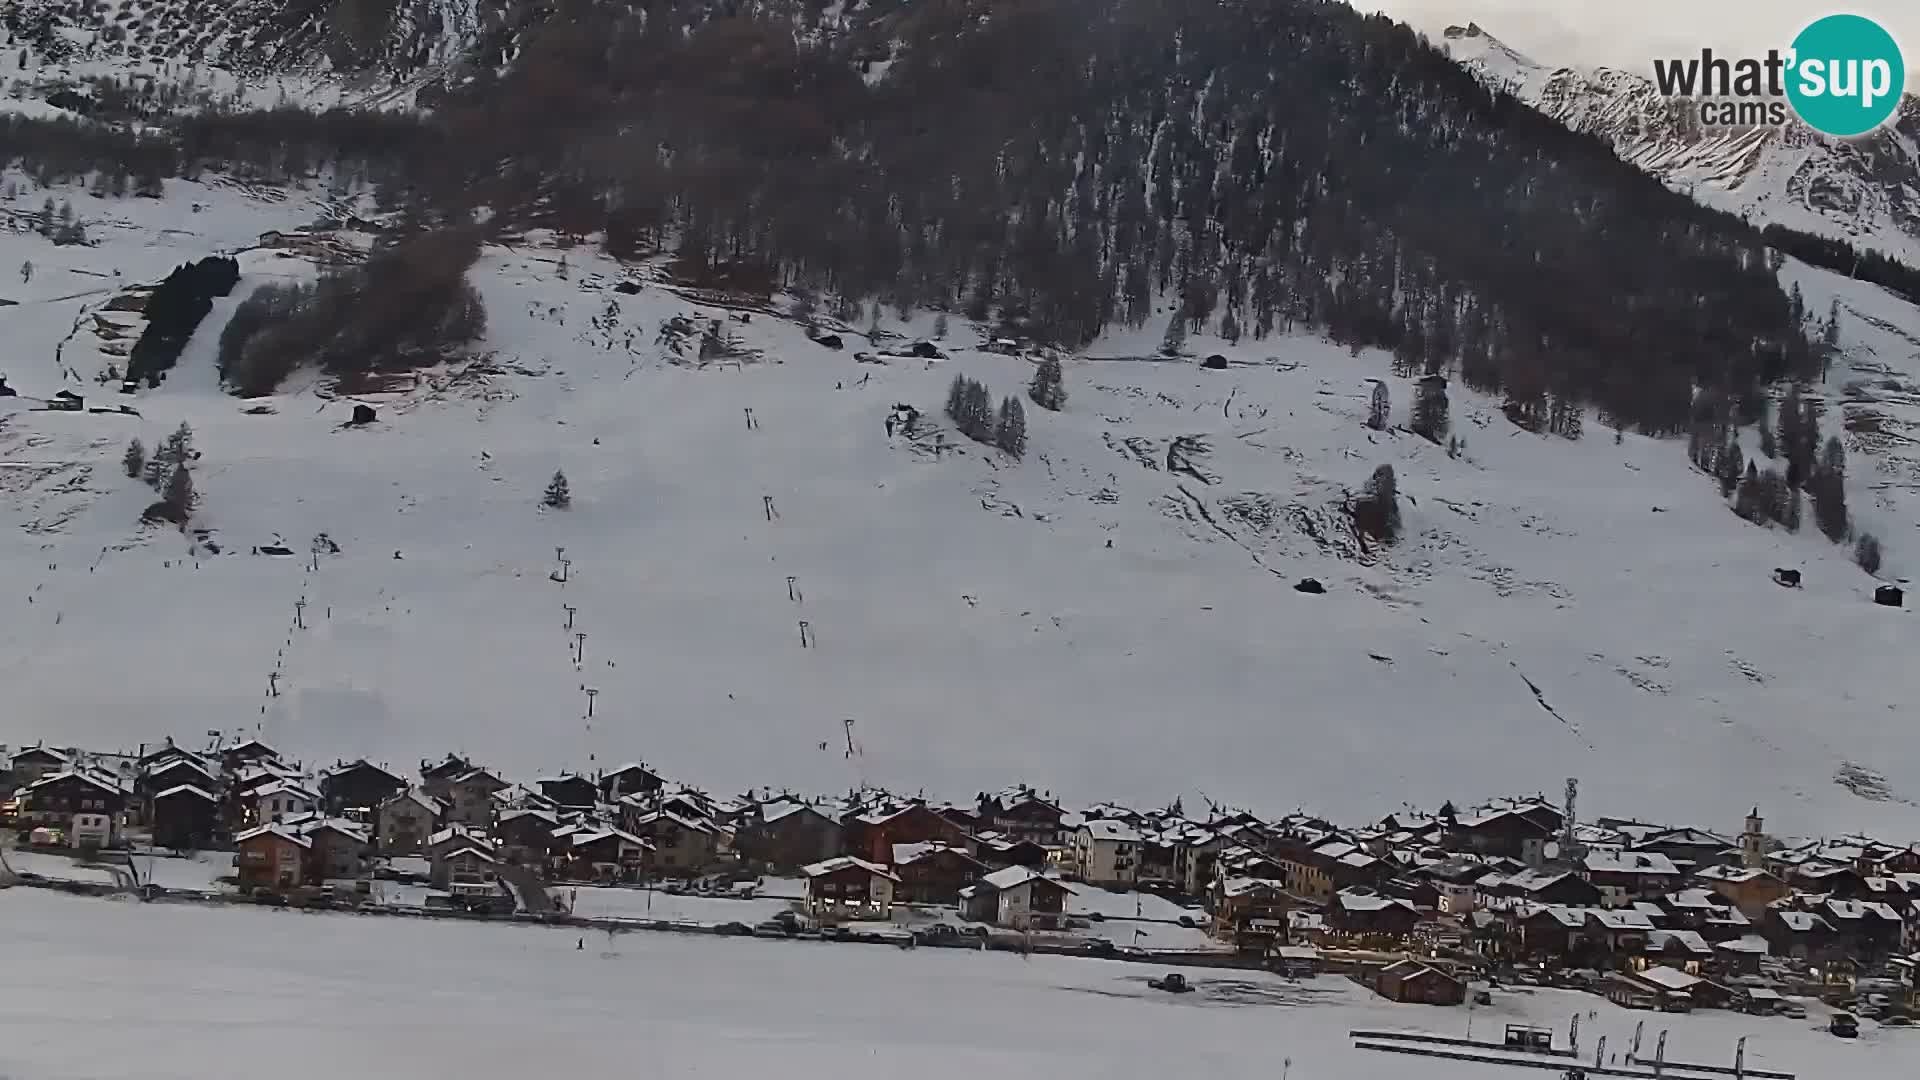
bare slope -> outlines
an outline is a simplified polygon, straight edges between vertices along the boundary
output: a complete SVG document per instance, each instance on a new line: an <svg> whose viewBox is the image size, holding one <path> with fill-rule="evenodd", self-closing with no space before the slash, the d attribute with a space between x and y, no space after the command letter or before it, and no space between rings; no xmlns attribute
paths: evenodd
<svg viewBox="0 0 1920 1080"><path fill-rule="evenodd" d="M639 757L724 790L765 783L828 791L866 781L960 796L1019 777L1074 797L1154 801L1196 791L1246 806L1357 815L1581 778L1595 811L1725 822L1755 802L1795 831L1910 826L1920 818L1902 781L1920 761L1901 711L1914 695L1909 614L1868 604L1871 581L1825 541L1746 526L1714 501L1678 446L1590 428L1580 443L1518 433L1484 400L1453 395L1461 459L1407 432L1366 429L1368 378L1387 378L1402 423L1411 391L1374 352L1355 357L1305 336L1219 349L1235 366L1072 358L1064 413L1028 409L1031 448L1021 463L960 440L937 414L956 371L1013 395L1032 373L1028 360L973 351L971 332L951 335L952 360L861 364L768 315L725 324L760 360L703 367L669 361L656 338L666 317L731 318L660 287L615 294L610 264L533 245L488 250L474 276L489 304L491 366L433 373L365 429L340 430L349 408L302 387L260 404L218 394L211 359L223 317L252 284L312 267L270 251L242 251L243 286L215 309L165 386L135 398L141 418L14 411L0 417L1 571L13 585L0 651L12 695L0 738L110 746L244 728L313 761L366 754L404 765L457 748L517 773ZM114 293L91 272L155 281L177 260L248 246L269 218L297 224L312 208L180 184L163 203L86 201L82 216L126 215L96 249L55 249L36 236L0 233L0 268L34 260L33 282L0 286L12 385L38 398L113 361L91 318ZM151 493L116 470L130 434L152 445L183 419L199 431L202 523L226 555L134 524ZM1361 558L1337 507L1382 462L1398 470L1408 538L1384 558ZM897 402L917 405L949 450L886 434L883 419ZM556 467L572 480L573 509L543 512L538 496ZM1169 442L1201 439L1194 475L1166 469ZM1911 530L1912 506L1891 497L1876 528ZM1110 340L1094 356L1142 355L1151 342ZM1770 583L1776 565L1805 571L1799 592ZM1308 575L1327 584L1323 597L1290 587ZM1899 567L1906 535L1891 535L1889 570ZM308 554L323 531L341 552ZM569 582L549 580L564 546ZM843 720L863 753L846 758ZM294 557L248 554L282 542Z"/></svg>

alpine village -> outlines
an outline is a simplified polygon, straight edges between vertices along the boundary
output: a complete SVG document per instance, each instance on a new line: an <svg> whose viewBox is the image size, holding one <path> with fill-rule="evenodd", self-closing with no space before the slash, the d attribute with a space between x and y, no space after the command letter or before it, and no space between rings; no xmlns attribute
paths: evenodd
<svg viewBox="0 0 1920 1080"><path fill-rule="evenodd" d="M201 752L167 742L124 755L36 745L0 749L0 887L39 887L160 902L251 903L290 909L557 923L605 933L658 930L1076 954L1194 966L1270 968L1295 978L1341 973L1392 1001L1461 1007L1503 985L1586 989L1624 1007L1675 1012L1714 1008L1805 1017L1791 997L1810 997L1895 1025L1920 1013L1920 847L1858 836L1793 842L1769 836L1759 807L1748 812L1740 834L1620 818L1575 819L1576 780L1561 797L1502 798L1471 809L1401 812L1349 829L1301 812L1271 820L1217 806L1202 814L1101 804L1073 810L1028 784L950 804L862 789L832 800L761 789L726 800L668 780L644 764L516 782L458 754L405 771L359 759L312 771L256 739L218 739Z"/></svg>

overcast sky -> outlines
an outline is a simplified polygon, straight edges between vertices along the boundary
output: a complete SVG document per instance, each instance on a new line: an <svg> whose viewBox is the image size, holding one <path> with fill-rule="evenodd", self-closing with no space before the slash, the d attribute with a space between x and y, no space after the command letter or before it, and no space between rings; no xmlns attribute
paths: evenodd
<svg viewBox="0 0 1920 1080"><path fill-rule="evenodd" d="M1653 57L1697 55L1703 45L1732 56L1764 55L1768 48L1785 48L1801 28L1822 15L1843 12L1865 15L1886 26L1900 44L1907 63L1910 87L1920 88L1920 0L1846 0L1832 5L1806 0L1348 0L1361 10L1380 10L1438 39L1445 26L1472 21L1516 50L1546 64L1609 65L1648 74Z"/></svg>

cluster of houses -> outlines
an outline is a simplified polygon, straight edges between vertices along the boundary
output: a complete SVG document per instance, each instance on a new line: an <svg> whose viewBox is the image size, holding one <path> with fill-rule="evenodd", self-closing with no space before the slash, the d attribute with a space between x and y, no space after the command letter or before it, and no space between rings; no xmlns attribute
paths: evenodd
<svg viewBox="0 0 1920 1080"><path fill-rule="evenodd" d="M361 760L308 771L255 738L195 752L169 743L130 755L97 755L39 745L12 750L0 775L0 822L39 842L108 849L136 830L162 848L232 848L240 889L282 894L370 876L381 860L424 859L433 884L466 906L511 906L510 885L617 884L784 874L802 878L806 913L822 924L894 918L896 906L953 908L966 921L1038 934L1069 929L1076 891L1156 893L1188 910L1220 947L1285 962L1323 954L1378 958L1363 969L1381 994L1406 1000L1457 1002L1471 973L1575 973L1623 1004L1661 1007L1765 1003L1764 982L1814 992L1876 978L1901 986L1911 1007L1920 955L1920 850L1858 837L1787 844L1767 836L1757 807L1738 836L1610 818L1572 825L1544 798L1502 800L1467 812L1398 813L1357 829L1298 813L1269 821L1244 812L1187 816L1178 805L1148 812L1105 803L1070 812L1046 792L1022 785L951 804L861 790L839 799L811 799L763 790L724 800L667 780L643 764L519 783L455 754L405 771Z"/></svg>

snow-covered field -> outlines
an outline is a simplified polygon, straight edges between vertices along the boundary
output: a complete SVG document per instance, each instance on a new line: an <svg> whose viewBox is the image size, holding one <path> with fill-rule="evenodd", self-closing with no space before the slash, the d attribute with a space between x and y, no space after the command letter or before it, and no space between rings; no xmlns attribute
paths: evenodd
<svg viewBox="0 0 1920 1080"><path fill-rule="evenodd" d="M0 894L8 978L0 981L0 1074L46 1080L176 1080L258 1076L264 1060L285 1080L337 1077L344 1066L382 1076L429 1078L628 1074L663 1077L906 1075L935 1080L997 1075L1124 1080L1200 1075L1228 1080L1343 1080L1399 1074L1406 1061L1351 1049L1346 1031L1360 1027L1465 1034L1466 1010L1388 1005L1341 978L1292 983L1254 972L1191 970L1196 992L1176 999L1145 986L1158 969L1123 963L967 951L635 934L577 945L574 931L105 901L13 889ZM1796 1072L1804 1079L1890 1080L1910 1075L1920 1035L1872 1028L1846 1044L1803 1022L1713 1013L1676 1016L1623 1012L1592 996L1546 992L1502 996L1474 1013L1475 1037L1496 1037L1504 1022L1537 1022L1565 1031L1570 1016L1583 1013L1582 1046L1606 1035L1612 1048L1625 1049L1636 1022L1669 1029L1668 1059L1731 1065L1735 1040L1747 1035L1747 1066ZM1421 1061L1426 1080L1486 1080L1489 1066Z"/></svg>
<svg viewBox="0 0 1920 1080"><path fill-rule="evenodd" d="M794 908L792 900L777 898L740 899L708 896L677 895L658 890L610 887L558 885L550 890L562 907L570 907L572 914L582 917L680 921L718 924L737 921L752 925Z"/></svg>
<svg viewBox="0 0 1920 1080"><path fill-rule="evenodd" d="M262 404L219 394L211 363L224 318L254 284L314 269L270 251L242 251L242 287L215 307L163 388L138 394L135 417L13 411L0 419L0 571L10 583L0 658L13 690L0 738L109 748L246 730L315 765L363 755L404 768L456 749L520 777L635 758L724 793L763 783L837 792L867 781L956 798L1024 779L1068 799L1162 803L1176 796L1353 818L1583 779L1583 810L1730 827L1755 803L1783 833L1915 828L1920 745L1901 717L1916 694L1910 613L1869 604L1872 583L1838 546L1745 525L1720 505L1677 443L1612 435L1590 420L1582 443L1524 435L1474 394L1452 393L1461 458L1404 431L1365 428L1369 378L1386 380L1401 424L1412 392L1377 352L1354 357L1312 337L1190 344L1235 366L1071 358L1064 413L1028 408L1030 449L1021 463L961 440L938 415L956 371L1018 395L1032 362L973 350L976 335L955 319L950 361L867 364L809 342L792 323L757 315L745 324L654 285L631 297L608 288L618 269L587 251L527 246L489 248L473 277L488 303L493 374L437 373L363 430L340 430L349 406L298 388ZM310 220L324 201L308 194L270 202L233 188L175 183L165 201L74 199L99 248L56 248L31 233L0 233L0 329L19 410L65 386L99 396L94 377L112 358L93 318L121 284L156 280L175 264ZM128 437L154 444L182 420L198 431L200 515L228 554L195 556L186 537L136 526L151 493L117 468ZM1397 469L1408 538L1382 560L1356 559L1338 507L1383 462ZM1837 289L1892 329L1847 319L1847 344L1906 365L1920 318L1881 294L1798 268L1816 312ZM664 318L719 318L764 360L702 369L667 363L654 341ZM1856 466L1854 503L1888 545L1888 574L1911 565L1914 479L1881 493L1873 469ZM949 450L887 436L884 418L897 402L916 405ZM1091 348L1092 357L1143 356L1159 343L1160 324ZM1195 476L1166 470L1169 441L1187 435L1209 445ZM573 509L542 512L537 500L555 468L571 478ZM310 568L309 540L323 531L342 547ZM1804 590L1780 590L1768 574L1789 565L1805 574ZM559 547L571 563L566 585L551 580ZM1323 597L1293 591L1309 575L1327 584ZM279 539L293 558L247 554ZM569 605L586 654L573 662ZM864 752L844 754L843 720Z"/></svg>

